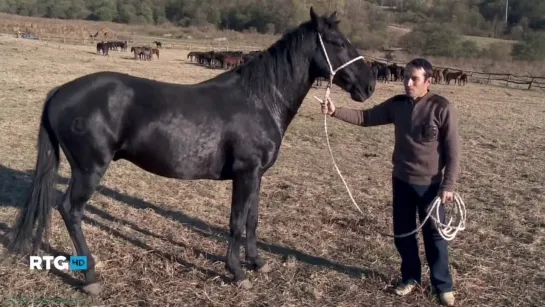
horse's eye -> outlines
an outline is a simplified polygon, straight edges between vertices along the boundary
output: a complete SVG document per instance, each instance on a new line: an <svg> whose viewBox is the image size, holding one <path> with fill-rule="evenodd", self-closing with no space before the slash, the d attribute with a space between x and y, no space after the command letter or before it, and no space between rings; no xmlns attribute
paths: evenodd
<svg viewBox="0 0 545 307"><path fill-rule="evenodd" d="M345 43L342 41L332 41L331 43L336 46L339 47L343 48L344 46L345 48Z"/></svg>

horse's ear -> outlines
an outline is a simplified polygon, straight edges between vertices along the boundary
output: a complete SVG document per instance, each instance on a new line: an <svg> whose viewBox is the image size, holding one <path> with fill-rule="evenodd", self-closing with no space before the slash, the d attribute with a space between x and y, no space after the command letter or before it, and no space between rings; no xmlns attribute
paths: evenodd
<svg viewBox="0 0 545 307"><path fill-rule="evenodd" d="M313 23L317 23L317 21L319 18L314 9L312 5L310 8L310 17Z"/></svg>
<svg viewBox="0 0 545 307"><path fill-rule="evenodd" d="M337 11L335 11L329 16L329 20L332 22L337 22Z"/></svg>
<svg viewBox="0 0 545 307"><path fill-rule="evenodd" d="M340 22L341 21L337 19L337 11L335 11L328 17L326 17L326 22L327 20L328 25L333 26L335 26L339 24Z"/></svg>
<svg viewBox="0 0 545 307"><path fill-rule="evenodd" d="M312 23L318 30L321 30L323 22L322 21L321 17L317 15L313 7L311 5L310 10L310 15Z"/></svg>

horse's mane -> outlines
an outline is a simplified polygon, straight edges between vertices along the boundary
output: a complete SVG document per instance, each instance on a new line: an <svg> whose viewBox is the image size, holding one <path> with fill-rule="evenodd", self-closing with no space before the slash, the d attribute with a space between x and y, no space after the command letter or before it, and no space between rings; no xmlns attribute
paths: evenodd
<svg viewBox="0 0 545 307"><path fill-rule="evenodd" d="M249 61L235 68L233 72L239 75L242 83L242 89L252 97L264 98L263 96L270 98L275 97L274 90L291 85L300 80L293 80L293 76L300 75L300 70L306 67L305 62L309 60L304 58L307 50L302 50L303 45L306 49L315 48L315 41L316 37L312 35L315 31L311 21L307 21L296 28L284 34L281 39L275 43L266 50L262 51Z"/></svg>

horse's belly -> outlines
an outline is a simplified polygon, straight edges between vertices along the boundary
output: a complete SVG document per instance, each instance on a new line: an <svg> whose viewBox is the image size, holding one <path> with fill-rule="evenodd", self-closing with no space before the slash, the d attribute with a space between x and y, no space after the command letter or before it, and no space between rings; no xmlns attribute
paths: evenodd
<svg viewBox="0 0 545 307"><path fill-rule="evenodd" d="M223 151L217 147L211 150L208 150L204 148L193 148L188 149L182 148L176 152L173 152L172 164L173 176L182 179L220 179L222 176L222 170L225 166L226 163ZM166 162L170 165L170 161Z"/></svg>
<svg viewBox="0 0 545 307"><path fill-rule="evenodd" d="M156 136L151 142L147 142L144 146L135 147L131 156L126 158L146 170L161 176L183 179L221 179L223 170L226 166L225 151L222 147L219 135L190 135L185 134L171 137L162 137Z"/></svg>

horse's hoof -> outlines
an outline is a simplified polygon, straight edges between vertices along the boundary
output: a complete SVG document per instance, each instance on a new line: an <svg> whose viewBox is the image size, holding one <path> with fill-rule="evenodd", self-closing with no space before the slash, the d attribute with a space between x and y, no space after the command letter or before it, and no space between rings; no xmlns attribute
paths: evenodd
<svg viewBox="0 0 545 307"><path fill-rule="evenodd" d="M264 264L262 267L257 270L260 274L261 273L265 274L271 272L272 270L271 266L268 265L270 264Z"/></svg>
<svg viewBox="0 0 545 307"><path fill-rule="evenodd" d="M238 287L239 287L245 290L248 290L252 288L252 284L248 279L244 279L246 280L243 280L238 283Z"/></svg>
<svg viewBox="0 0 545 307"><path fill-rule="evenodd" d="M86 293L90 295L96 296L97 295L100 293L101 289L100 283L96 282L95 283L89 284L87 285L82 287L82 290Z"/></svg>

